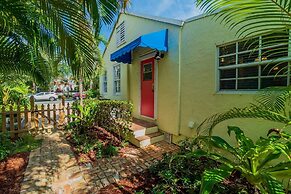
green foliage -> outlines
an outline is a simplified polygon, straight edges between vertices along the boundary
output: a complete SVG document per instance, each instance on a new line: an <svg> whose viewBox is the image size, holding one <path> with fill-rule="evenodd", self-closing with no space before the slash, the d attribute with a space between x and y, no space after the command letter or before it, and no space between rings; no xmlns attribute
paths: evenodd
<svg viewBox="0 0 291 194"><path fill-rule="evenodd" d="M121 134L126 135L128 134L131 123L132 117L132 104L124 101L105 100L105 101L89 99L84 101L84 106L75 105L75 110L77 113L77 115L72 115L70 116L76 120L66 128L73 130L80 130L82 135L87 128L88 129L96 125L106 129L106 130L117 133L121 136Z"/></svg>
<svg viewBox="0 0 291 194"><path fill-rule="evenodd" d="M71 133L71 134L74 145L75 143L76 150L77 152L86 154L92 151L95 151L96 153L96 157L98 158L102 158L103 156L108 157L117 155L118 153L119 148L110 144L106 145L102 145L104 144L99 140L93 137L88 134L82 134L74 132Z"/></svg>
<svg viewBox="0 0 291 194"><path fill-rule="evenodd" d="M78 76L89 77L100 62L98 47L101 24L111 24L114 20L115 16L119 13L120 6L119 1L115 0L102 1L76 0L64 0L60 1L50 0L4 0L0 2L0 24L1 28L0 39L0 57L1 61L0 72L12 72L32 75L35 79L41 83L47 83L52 73L51 61L63 61L69 64L74 75ZM82 61L84 63L77 63Z"/></svg>
<svg viewBox="0 0 291 194"><path fill-rule="evenodd" d="M259 92L255 98L255 102L246 107L242 108L233 108L228 111L221 113L216 114L206 119L202 122L198 128L198 133L208 132L207 133L211 134L215 126L222 122L226 120L238 118L251 118L262 119L276 122L285 124L285 127L291 125L291 109L290 105L291 101L291 87L290 86L286 87L276 87L267 89Z"/></svg>
<svg viewBox="0 0 291 194"><path fill-rule="evenodd" d="M13 143L14 145L13 154L17 153L28 152L37 148L41 145L42 141L43 140L36 139L31 135L27 134L17 140Z"/></svg>
<svg viewBox="0 0 291 194"><path fill-rule="evenodd" d="M96 124L101 127L104 128L109 131L116 133L121 137L122 134L126 138L129 133L129 129L131 125L132 117L132 111L133 105L130 103L125 101L105 100L96 100L95 102L95 106L98 110L95 118L96 120Z"/></svg>
<svg viewBox="0 0 291 194"><path fill-rule="evenodd" d="M6 106L10 106L10 105L14 106L18 105L18 104L22 106L27 105L29 104L29 100L27 97L29 91L28 86L23 83L17 83L19 84L9 82L5 82L1 84L0 85L0 97L2 100L0 103L2 105Z"/></svg>
<svg viewBox="0 0 291 194"><path fill-rule="evenodd" d="M291 19L290 11L291 5L290 0L263 0L259 1L255 0L246 0L242 1L232 0L224 1L226 0L197 0L197 6L204 11L209 14L216 13L215 17L224 21L231 29L235 28L239 36L247 36L251 34L262 33L273 31L280 29L290 29Z"/></svg>
<svg viewBox="0 0 291 194"><path fill-rule="evenodd" d="M0 161L7 157L7 156L12 152L13 144L9 138L10 137L9 134L5 133L0 133L0 138L1 142L0 147Z"/></svg>
<svg viewBox="0 0 291 194"><path fill-rule="evenodd" d="M83 153L88 153L91 151L95 151L97 159L103 156L115 156L118 152L118 147L114 146L112 142L108 143L103 143L99 140L93 135L91 130L99 130L93 127L101 127L111 132L118 133L120 134L120 140L121 138L121 133L126 135L129 130L131 118L132 106L130 103L119 101L102 101L90 99L85 101L83 106L74 104L74 108L76 113L69 116L75 120L69 123L66 129L70 132L72 141L76 146L78 152Z"/></svg>
<svg viewBox="0 0 291 194"><path fill-rule="evenodd" d="M220 167L210 170L205 171L202 180L201 193L210 193L213 186L227 177L235 171L239 171L243 177L244 177L262 193L284 193L283 186L279 180L286 178L290 178L291 170L291 140L289 134L285 133L273 135L267 138L261 138L254 143L250 138L246 137L241 129L237 127L228 127L228 134L234 133L237 141L237 146L232 146L223 139L217 136L201 136L196 139L202 149L193 152L189 154L196 157L207 157L220 163L221 163Z"/></svg>
<svg viewBox="0 0 291 194"><path fill-rule="evenodd" d="M87 97L90 98L99 98L100 96L99 90L97 89L89 89L91 90L87 90L86 93Z"/></svg>
<svg viewBox="0 0 291 194"><path fill-rule="evenodd" d="M118 152L119 148L110 144L106 146L105 146L102 151L103 155L108 156L114 156L118 154Z"/></svg>
<svg viewBox="0 0 291 194"><path fill-rule="evenodd" d="M89 128L94 126L95 119L97 111L92 105L93 104L85 104L84 106L78 105L77 104L76 110L77 114L73 114L69 116L74 119L76 120L68 126L69 128L74 130L78 130L80 134L84 134L85 132L85 130L89 129ZM71 124L75 126L72 128Z"/></svg>
<svg viewBox="0 0 291 194"><path fill-rule="evenodd" d="M18 153L28 152L39 147L41 144L41 140L37 140L33 138L34 137L28 134L20 138L15 141L11 141L13 140L9 139L10 135L7 133L0 133L0 138L1 142L0 147L0 161L4 159L10 155Z"/></svg>
<svg viewBox="0 0 291 194"><path fill-rule="evenodd" d="M194 152L188 150L188 145L185 149L183 145L181 149L187 151L181 151L176 154L166 154L163 159L156 164L150 167L150 172L153 176L157 177L156 184L150 193L199 193L202 182L203 174L206 170L216 169L220 165L215 161L205 157L197 157L190 154ZM239 182L233 186L227 186L222 184L218 184L213 187L215 187L212 193L240 193L248 190L248 186L243 183L245 182L239 183ZM191 142L189 141L182 141L185 142Z"/></svg>

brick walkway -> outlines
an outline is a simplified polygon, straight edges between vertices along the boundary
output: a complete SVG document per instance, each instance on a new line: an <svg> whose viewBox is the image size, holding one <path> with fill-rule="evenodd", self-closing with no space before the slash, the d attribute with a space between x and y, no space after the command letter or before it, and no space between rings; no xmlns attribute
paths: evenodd
<svg viewBox="0 0 291 194"><path fill-rule="evenodd" d="M23 183L22 184L21 193L56 193L60 194L89 193L96 193L102 188L107 186L124 178L127 178L134 174L139 173L145 170L154 162L162 158L162 155L167 152L172 152L178 150L177 146L163 142L155 144L143 149L130 146L122 149L120 155L115 157L100 159L95 163L99 165L93 166L89 164L85 166L79 166L68 144L64 138L61 132L55 132L49 135L43 135L42 137L44 140L41 147L31 152Z"/></svg>

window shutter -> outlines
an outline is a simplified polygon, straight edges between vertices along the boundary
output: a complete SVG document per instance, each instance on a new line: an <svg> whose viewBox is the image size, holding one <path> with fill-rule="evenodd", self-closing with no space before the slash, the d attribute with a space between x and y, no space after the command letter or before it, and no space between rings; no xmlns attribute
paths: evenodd
<svg viewBox="0 0 291 194"><path fill-rule="evenodd" d="M125 22L123 22L117 27L116 36L116 41L117 47L123 44L124 42L125 44L125 37L126 39L125 34L126 33L125 26Z"/></svg>

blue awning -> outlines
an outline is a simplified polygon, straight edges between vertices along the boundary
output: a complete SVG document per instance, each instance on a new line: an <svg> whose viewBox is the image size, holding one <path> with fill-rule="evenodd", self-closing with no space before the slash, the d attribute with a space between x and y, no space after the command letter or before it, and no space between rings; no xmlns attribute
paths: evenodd
<svg viewBox="0 0 291 194"><path fill-rule="evenodd" d="M122 48L111 54L110 60L113 61L119 62L126 63L130 64L132 60L131 51L138 47L141 47L155 49L161 51L167 52L168 50L168 29L166 29L161 31L148 34L140 36L140 37L128 44Z"/></svg>

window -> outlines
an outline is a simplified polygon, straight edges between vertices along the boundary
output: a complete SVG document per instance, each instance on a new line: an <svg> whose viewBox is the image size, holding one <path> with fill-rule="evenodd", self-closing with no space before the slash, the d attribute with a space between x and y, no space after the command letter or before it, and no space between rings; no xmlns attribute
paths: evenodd
<svg viewBox="0 0 291 194"><path fill-rule="evenodd" d="M117 27L116 32L116 41L117 47L118 47L123 44L125 43L125 22L123 22Z"/></svg>
<svg viewBox="0 0 291 194"><path fill-rule="evenodd" d="M107 93L107 71L105 71L103 78L103 92L106 93Z"/></svg>
<svg viewBox="0 0 291 194"><path fill-rule="evenodd" d="M121 82L120 77L121 79L120 65L116 65L113 67L114 79L114 93L116 94L120 93L121 89L121 84L120 84Z"/></svg>
<svg viewBox="0 0 291 194"><path fill-rule="evenodd" d="M146 64L142 67L144 68L143 73L143 81L147 81L152 80L152 73L153 75L152 70L152 64L150 63L148 64Z"/></svg>
<svg viewBox="0 0 291 194"><path fill-rule="evenodd" d="M291 60L288 56L288 49L289 31L266 35L221 46L218 47L219 51L218 61L219 81L219 90L256 90L274 86L285 86L289 85L290 81L289 75L290 71L288 67Z"/></svg>

